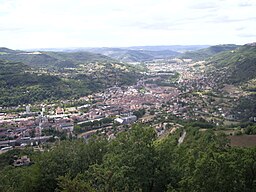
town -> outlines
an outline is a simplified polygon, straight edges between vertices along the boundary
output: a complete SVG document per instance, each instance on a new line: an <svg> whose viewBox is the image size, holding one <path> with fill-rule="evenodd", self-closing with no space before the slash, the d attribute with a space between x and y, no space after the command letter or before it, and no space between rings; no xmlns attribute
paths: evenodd
<svg viewBox="0 0 256 192"><path fill-rule="evenodd" d="M186 120L195 119L193 120L203 119L216 125L232 123L236 122L236 116L230 112L231 106L226 103L234 103L244 92L236 88L227 85L221 88L216 87L215 81L205 75L205 67L204 62L193 62L190 60L172 59L166 60L162 59L143 63L147 68L147 72L143 72L142 78L135 84L131 86L114 86L93 94L85 96L76 100L64 100L57 103L48 104L42 103L38 104L5 108L1 107L0 120L0 143L1 151L5 151L17 147L21 148L28 145L37 146L42 143L65 139L80 138L82 137L86 139L95 134L103 134L110 139L115 137L118 132L128 129L131 124L135 122L147 123L155 128L159 136L166 132L170 132L178 128L180 124L175 124L168 120L171 115L179 119ZM164 121L159 121L159 118L164 119ZM224 93L220 95L218 91Z"/></svg>

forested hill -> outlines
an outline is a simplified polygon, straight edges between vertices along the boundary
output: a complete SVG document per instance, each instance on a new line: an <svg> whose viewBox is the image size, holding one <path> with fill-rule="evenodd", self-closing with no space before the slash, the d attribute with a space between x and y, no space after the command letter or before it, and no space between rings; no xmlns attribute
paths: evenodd
<svg viewBox="0 0 256 192"><path fill-rule="evenodd" d="M31 69L27 66L21 63L11 62L4 61L0 60L0 69L1 67L0 76L0 88L1 92L0 99L0 106L6 106L17 105L27 103L32 103L36 101L49 100L53 99L66 98L72 95L73 92L68 83L65 83L58 77L45 74L39 74L41 75L30 73Z"/></svg>
<svg viewBox="0 0 256 192"><path fill-rule="evenodd" d="M230 51L222 52L214 56L209 60L208 65L210 68L210 72L214 74L215 74L216 79L221 79L223 83L239 84L244 83L251 80L256 78L256 45L254 44L247 44L245 45L240 47L234 50Z"/></svg>
<svg viewBox="0 0 256 192"><path fill-rule="evenodd" d="M129 85L135 83L136 79L140 77L140 74L132 67L116 63L86 64L72 70L66 69L68 70L55 71L53 74L46 71L38 70L31 68L23 63L6 61L0 60L0 93L1 91L0 100L0 106L16 106L22 104L63 99L69 99L76 98L87 95L87 94L101 90L114 85Z"/></svg>
<svg viewBox="0 0 256 192"><path fill-rule="evenodd" d="M222 45L217 45L195 51L189 51L184 53L179 57L182 59L191 59L195 61L204 60L205 60L219 53L227 51L233 50L239 47L239 45L229 44L224 44Z"/></svg>
<svg viewBox="0 0 256 192"><path fill-rule="evenodd" d="M16 62L21 62L32 67L49 68L73 68L80 64L82 64L94 62L110 62L114 60L104 55L94 53L86 52L85 51L81 52L33 52L17 51L6 48L0 48L0 59L5 60Z"/></svg>
<svg viewBox="0 0 256 192"><path fill-rule="evenodd" d="M256 43L252 44L247 44L236 49L231 51L226 51L218 54L212 57L206 64L208 69L207 72L208 77L212 79L213 81L217 82L218 87L223 87L224 84L230 84L240 88L242 90L243 94L235 104L237 106L233 109L233 113L238 117L245 120L256 115L256 93L255 95L256 89Z"/></svg>
<svg viewBox="0 0 256 192"><path fill-rule="evenodd" d="M9 54L23 53L25 51L14 50L4 47L0 47L0 55Z"/></svg>
<svg viewBox="0 0 256 192"><path fill-rule="evenodd" d="M149 50L135 50L127 48L90 48L92 49L88 49L88 51L105 55L123 62L140 62L147 61L155 59L164 59L174 57L180 55L180 53L175 51L169 50L153 50L155 51Z"/></svg>

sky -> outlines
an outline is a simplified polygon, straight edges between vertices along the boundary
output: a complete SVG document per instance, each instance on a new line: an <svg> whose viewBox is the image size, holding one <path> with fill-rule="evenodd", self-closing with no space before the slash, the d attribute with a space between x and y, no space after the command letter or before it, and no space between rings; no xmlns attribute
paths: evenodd
<svg viewBox="0 0 256 192"><path fill-rule="evenodd" d="M211 45L232 43L237 44L251 43L256 41L256 0L0 0L0 47L6 47L14 49L47 48L90 47L117 47L155 45Z"/></svg>

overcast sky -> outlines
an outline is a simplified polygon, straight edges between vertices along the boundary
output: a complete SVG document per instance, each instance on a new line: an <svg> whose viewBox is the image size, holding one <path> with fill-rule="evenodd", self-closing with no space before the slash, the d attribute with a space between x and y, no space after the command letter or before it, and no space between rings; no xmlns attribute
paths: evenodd
<svg viewBox="0 0 256 192"><path fill-rule="evenodd" d="M205 44L209 45L230 43L243 44L256 41L256 0L0 0L0 46L15 49L38 48L81 47L97 47L151 45L178 45Z"/></svg>

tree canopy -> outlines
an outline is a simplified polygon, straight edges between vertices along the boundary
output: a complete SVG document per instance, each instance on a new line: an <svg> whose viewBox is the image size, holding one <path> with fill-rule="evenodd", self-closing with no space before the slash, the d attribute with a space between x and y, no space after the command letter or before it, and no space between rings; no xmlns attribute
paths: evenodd
<svg viewBox="0 0 256 192"><path fill-rule="evenodd" d="M256 191L256 165L255 161L256 157L256 148L231 148L226 137L221 134L217 135L211 130L201 132L196 128L185 129L187 133L184 141L181 145L177 145L180 131L160 139L156 137L156 134L153 128L138 124L131 129L125 132L119 133L115 139L109 140L99 137L95 137L86 141L82 140L66 141L61 142L50 150L42 153L37 153L30 151L25 152L31 157L33 164L30 166L15 168L7 163L1 164L0 177L0 191L49 191L70 192L74 191L78 192L86 191L90 192L99 191L150 191L154 192L167 191L177 191L181 192L190 191ZM14 152L10 151L0 156L1 162L12 157ZM16 152L14 153L19 156L20 154Z"/></svg>

